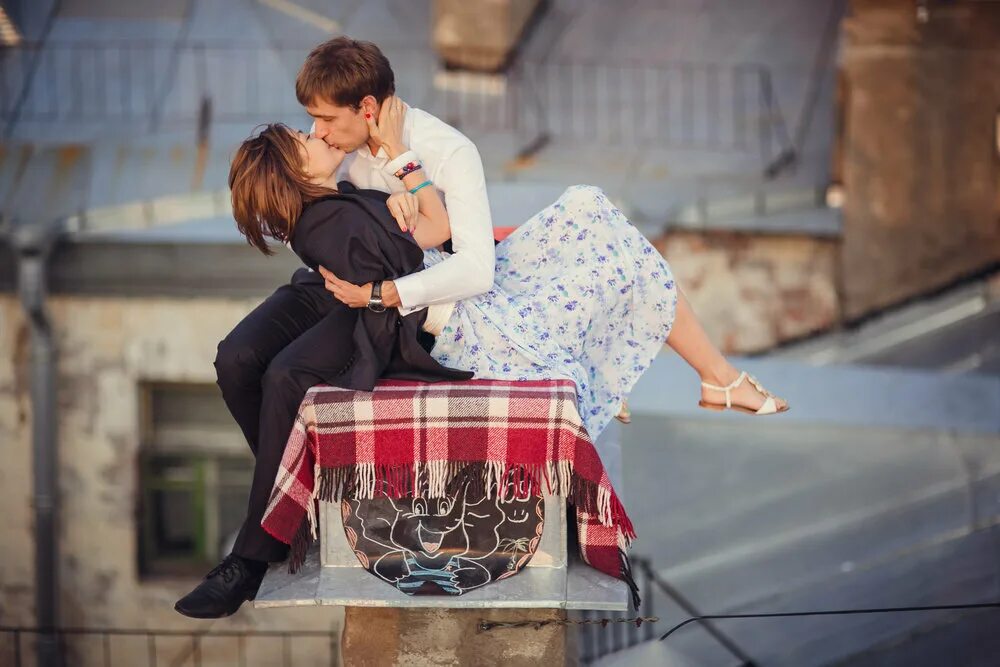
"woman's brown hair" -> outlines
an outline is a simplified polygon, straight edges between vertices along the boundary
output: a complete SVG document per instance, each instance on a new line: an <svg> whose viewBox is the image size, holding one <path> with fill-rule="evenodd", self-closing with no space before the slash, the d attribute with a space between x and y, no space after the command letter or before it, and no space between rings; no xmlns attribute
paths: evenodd
<svg viewBox="0 0 1000 667"><path fill-rule="evenodd" d="M327 41L317 46L309 53L297 75L296 82L296 95L300 104L308 106L321 99L339 106L347 106L356 110L365 96L372 95L380 103L395 92L394 75L388 59L374 43L341 36Z"/></svg>
<svg viewBox="0 0 1000 667"><path fill-rule="evenodd" d="M310 182L304 168L301 146L293 130L281 123L267 124L240 145L232 161L229 176L233 214L238 228L250 244L266 255L273 255L265 237L271 237L283 242L290 238L295 225L304 208L315 199L331 194L333 190Z"/></svg>

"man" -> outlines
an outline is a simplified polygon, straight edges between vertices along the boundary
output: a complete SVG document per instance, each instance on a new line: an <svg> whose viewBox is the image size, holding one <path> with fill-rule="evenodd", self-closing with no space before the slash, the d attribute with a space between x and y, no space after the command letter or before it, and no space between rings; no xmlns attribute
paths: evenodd
<svg viewBox="0 0 1000 667"><path fill-rule="evenodd" d="M314 120L313 132L328 144L349 153L341 168L342 177L362 189L375 189L391 193L405 191L404 183L393 174L407 162L418 158L428 177L445 196L451 222L453 254L443 262L416 274L382 284L382 297L385 305L399 308L403 314L434 304L446 304L485 292L492 286L495 257L492 225L482 165L476 146L457 130L423 110L408 108L405 114L401 142L382 136L375 119L379 118L380 102L394 93L393 75L388 62L374 44L337 37L317 47L308 57L299 74L296 91L299 101ZM370 68L378 73L375 80L378 90L362 96L363 88L351 85L338 90L333 87L333 81L349 81L358 68ZM356 109L351 100L360 99Z"/></svg>
<svg viewBox="0 0 1000 667"><path fill-rule="evenodd" d="M446 260L420 272L382 283L381 298L383 305L396 308L404 316L427 307L425 346L433 346L433 334L447 321L453 302L488 291L492 285L495 260L493 232L481 161L476 147L464 135L426 112L408 107L401 123L391 123L389 99L394 113L402 113L402 105L396 102L394 76L388 61L375 44L339 37L319 45L309 54L296 79L296 95L314 121L314 132L328 144L350 153L342 166L342 177L358 187L392 193L406 190L398 173L410 162L421 162L428 177L444 195L451 222L452 253ZM288 546L269 535L260 527L285 445L304 393L323 380L301 369L311 367L311 359L288 358L289 344L315 324L317 312L324 317L341 309L347 319L354 299L372 300L375 294L356 295L358 289L322 268L323 276L301 268L294 277L245 318L219 345L215 366L225 402L243 431L256 458L247 515L231 554L209 572L201 583L174 606L179 613L198 618L216 618L233 614L245 600L253 600L269 563L286 559ZM329 342L330 346L350 344L349 335ZM404 224L412 219L401 210L396 217ZM324 289L334 293L338 300L323 298Z"/></svg>

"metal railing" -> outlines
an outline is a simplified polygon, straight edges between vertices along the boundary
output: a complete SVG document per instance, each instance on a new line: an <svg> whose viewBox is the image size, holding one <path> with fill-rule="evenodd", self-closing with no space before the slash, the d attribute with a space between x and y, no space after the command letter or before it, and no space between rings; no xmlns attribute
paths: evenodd
<svg viewBox="0 0 1000 667"><path fill-rule="evenodd" d="M400 96L469 133L513 132L522 138L557 138L603 145L635 145L728 152L759 153L765 165L790 148L786 122L778 105L769 68L751 63L674 62L616 64L518 58L501 74L478 74L447 70L431 50L389 49L385 51L393 64ZM294 73L307 54L309 45L275 44L264 46L230 43L121 41L117 42L25 43L0 55L0 116L8 137L20 122L137 123L146 130L177 123L197 123L209 99L213 122L263 122L303 114L293 92Z"/></svg>
<svg viewBox="0 0 1000 667"><path fill-rule="evenodd" d="M80 666L89 665L135 667L183 664L201 667L204 661L219 664L216 653L225 656L224 663L245 667L248 663L247 653L248 645L262 641L280 641L280 658L268 659L268 664L290 667L294 664L303 664L303 650L295 651L294 640L311 639L308 664L326 664L333 667L339 663L339 635L333 631L216 631L200 633L159 629L85 628L59 628L49 629L21 626L0 626L0 664L15 667L34 664L34 644L39 641L55 641L62 664ZM205 643L214 640L225 642L228 646L216 647L210 656L206 656ZM145 646L137 650L135 640L143 641ZM319 649L317 640L322 640L324 649ZM124 649L122 644L131 644L131 650ZM163 645L172 640L170 650Z"/></svg>

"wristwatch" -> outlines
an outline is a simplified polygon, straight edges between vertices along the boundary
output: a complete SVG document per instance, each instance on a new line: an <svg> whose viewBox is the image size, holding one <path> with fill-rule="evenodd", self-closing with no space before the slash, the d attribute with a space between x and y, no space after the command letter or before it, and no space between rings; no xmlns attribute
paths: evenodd
<svg viewBox="0 0 1000 667"><path fill-rule="evenodd" d="M382 300L381 290L382 286L382 281L374 281L372 285L372 292L367 306L369 310L378 313L385 312L386 308Z"/></svg>

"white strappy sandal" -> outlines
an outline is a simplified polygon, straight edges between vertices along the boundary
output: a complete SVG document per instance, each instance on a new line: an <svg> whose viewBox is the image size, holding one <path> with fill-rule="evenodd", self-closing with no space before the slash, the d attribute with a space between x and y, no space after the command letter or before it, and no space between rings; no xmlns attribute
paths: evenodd
<svg viewBox="0 0 1000 667"><path fill-rule="evenodd" d="M725 404L711 402L700 400L698 405L703 408L720 411L730 409L753 415L760 416L785 412L789 409L787 403L779 408L776 399L777 397L764 388L758 380L743 370L735 381L724 387L702 382L702 386L709 389L725 392L726 400ZM764 403L759 409L755 410L742 406L732 404L731 391L741 383L744 379L748 379L757 390L766 397Z"/></svg>

